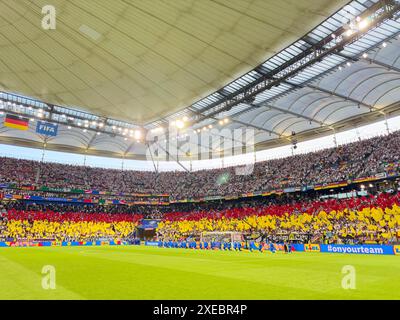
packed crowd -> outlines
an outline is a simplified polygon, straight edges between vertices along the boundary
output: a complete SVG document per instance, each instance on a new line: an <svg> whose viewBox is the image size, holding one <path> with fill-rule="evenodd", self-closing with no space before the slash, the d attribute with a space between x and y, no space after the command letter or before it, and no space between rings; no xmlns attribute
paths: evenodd
<svg viewBox="0 0 400 320"><path fill-rule="evenodd" d="M290 195L247 200L175 205L168 208L170 212L162 212L154 211L146 216L134 212L135 207L121 206L75 205L48 203L38 204L20 201L6 202L0 205L0 240L45 240L68 241L90 241L100 239L126 239L132 236L143 218L161 218L156 233L157 239L164 241L175 241L191 239L200 239L202 232L239 232L247 236L256 236L274 242L299 240L303 242L342 243L397 243L400 236L400 193L394 192L339 200L334 198L324 200L312 197Z"/></svg>
<svg viewBox="0 0 400 320"><path fill-rule="evenodd" d="M174 199L195 198L216 195L234 195L251 192L264 191L286 187L320 184L347 180L354 178L371 176L386 170L385 166L389 163L394 163L397 167L400 160L400 130L388 135L382 136L312 153L256 163L247 174L237 174L240 168L232 167L223 169L207 170L192 172L148 172L107 169L39 162L6 158L0 158L0 183L30 184L58 188L70 188L93 189L119 192L134 193L170 194Z"/></svg>
<svg viewBox="0 0 400 320"><path fill-rule="evenodd" d="M194 202L172 203L168 205L128 205L124 204L114 205L104 205L92 203L75 203L57 202L28 200L14 201L0 200L0 212L5 212L11 209L21 211L48 211L62 213L75 212L79 212L91 214L99 213L110 214L137 214L142 216L146 219L163 219L166 214L173 212L188 212L195 213L203 211L209 211L222 210L260 206L267 206L281 204L287 204L299 202L303 199L313 200L319 197L320 193L310 194L305 195L301 193L291 194L289 193L278 196L246 198L227 200L217 200L206 202Z"/></svg>
<svg viewBox="0 0 400 320"><path fill-rule="evenodd" d="M77 204L71 203L56 202L42 201L38 202L32 201L3 201L3 204L0 200L0 211L6 212L12 209L19 211L45 211L61 213L79 212L89 214L107 214L111 216L115 214L132 214L141 216L147 218L162 218L164 213L174 210L175 206L138 205L128 206L130 205L102 205L98 204L76 203ZM193 206L184 206L187 208L193 208Z"/></svg>
<svg viewBox="0 0 400 320"><path fill-rule="evenodd" d="M292 204L259 206L259 207L246 207L223 210L211 210L193 213L187 212L178 212L166 214L163 221L159 225L157 231L157 238L163 241L179 241L194 238L199 239L202 232L219 232L223 231L238 232L246 234L256 234L271 241L276 241L296 239L298 235L308 235L304 240L319 243L396 243L400 237L400 193L388 194L382 193L378 195L342 200L332 199L321 201L305 201Z"/></svg>
<svg viewBox="0 0 400 320"><path fill-rule="evenodd" d="M90 199L91 200L101 200L108 201L119 200L123 200L126 202L148 202L161 203L169 200L168 197L164 197L135 195L102 195L86 193L57 192L53 191L27 190L11 188L4 188L2 191L0 188L0 197L1 199L1 194L16 195L20 196L24 198L28 196L32 197L55 198L60 198L82 200L82 201Z"/></svg>

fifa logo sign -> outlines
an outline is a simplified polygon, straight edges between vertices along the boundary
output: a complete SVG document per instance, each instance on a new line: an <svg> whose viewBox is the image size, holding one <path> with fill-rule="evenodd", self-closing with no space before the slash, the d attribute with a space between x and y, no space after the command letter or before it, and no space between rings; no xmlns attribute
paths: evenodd
<svg viewBox="0 0 400 320"><path fill-rule="evenodd" d="M42 134L48 136L57 136L58 129L58 125L41 121L38 121L37 125L36 130L37 133Z"/></svg>

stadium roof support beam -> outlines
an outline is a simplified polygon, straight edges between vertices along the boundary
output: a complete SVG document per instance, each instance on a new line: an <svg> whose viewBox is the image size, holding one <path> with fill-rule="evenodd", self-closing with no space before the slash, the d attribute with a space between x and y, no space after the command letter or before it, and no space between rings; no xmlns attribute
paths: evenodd
<svg viewBox="0 0 400 320"><path fill-rule="evenodd" d="M253 124L245 122L235 119L231 118L231 121L245 126L251 127L255 129L263 131L268 133L271 134L279 136L281 134L272 130L267 129ZM189 109L194 113L198 115L203 116L204 116L202 113L196 110L192 109ZM207 118L209 118L215 121L216 121L220 120L214 117L206 117L204 120Z"/></svg>
<svg viewBox="0 0 400 320"><path fill-rule="evenodd" d="M286 109L280 108L274 105L268 104L271 101L275 100L278 97L272 97L274 98L269 98L263 101L258 103L255 105L253 104L249 104L249 107L234 114L229 117L233 118L250 111L251 109L263 107L275 110L283 113L290 114L297 117L316 123L317 123L322 126L326 126L327 124L323 122L306 116ZM276 134L280 136L280 134L276 132L272 134ZM238 120L232 119L233 123L234 122ZM299 88L302 86L298 86ZM249 124L250 126L253 124Z"/></svg>
<svg viewBox="0 0 400 320"><path fill-rule="evenodd" d="M146 142L146 146L149 151L151 158L152 163L156 173L158 174L158 168L156 164L155 163L151 149L151 148L148 142ZM134 145L132 143L127 150L125 154L127 153L129 149Z"/></svg>
<svg viewBox="0 0 400 320"><path fill-rule="evenodd" d="M240 120L234 119L230 120L232 121L245 126L251 127L258 130L267 132L268 133L279 136L281 136L281 134L275 131L264 128L250 123L244 122Z"/></svg>
<svg viewBox="0 0 400 320"><path fill-rule="evenodd" d="M309 84L299 85L289 82L285 82L288 84L293 86L297 88L300 88L307 87L316 91L319 91L344 100L347 101L354 103L357 105L367 107L367 108L376 110L376 108L375 107L358 100L350 97L348 97L339 93L313 85Z"/></svg>
<svg viewBox="0 0 400 320"><path fill-rule="evenodd" d="M331 45L335 40L329 35L311 47L284 63L282 65L240 89L232 93L226 98L220 99L201 110L201 113L216 108L208 114L198 117L195 122L200 122L208 118L210 118L224 111L229 110L234 106L238 104L247 102L260 93L266 90L278 85L308 67L313 65L328 56L335 54L345 46L353 43L358 40L370 30L387 20L392 18L394 14L400 10L400 5L397 1L391 0L380 0L362 13L359 18L363 19L369 17L371 21L367 28L354 33L347 37L343 37L346 31L345 27L341 27L335 32L337 40L339 37L342 40Z"/></svg>
<svg viewBox="0 0 400 320"><path fill-rule="evenodd" d="M302 118L308 121L316 123L322 126L327 124L323 122L304 115L290 110L281 108L273 105L268 104L264 104L263 101L255 106L253 105L249 105L257 108L263 107L278 111L285 114L289 114L299 118Z"/></svg>
<svg viewBox="0 0 400 320"><path fill-rule="evenodd" d="M321 73L316 75L300 84L296 85L299 89L306 86L307 84L312 82L330 73L338 67L336 65ZM336 55L348 60L354 61L355 62L359 60L373 60L371 59L367 59L363 58L361 53L355 57L351 57L338 52ZM273 97L266 99L261 103L268 103L275 100L291 91L291 89L286 89L286 90ZM379 61L374 60L369 63L374 63L375 61L377 66L379 62L381 66L389 68L394 71L400 71L400 69L393 66L387 65ZM233 117L238 116L247 112L252 108L247 108L236 113L230 116ZM382 45L382 43L386 41L386 38L380 42L369 48L368 50L372 50ZM393 35L393 37L398 37L400 34L400 32L398 32ZM295 84L287 82L286 80L286 84L294 86ZM265 74L265 72L262 73Z"/></svg>
<svg viewBox="0 0 400 320"><path fill-rule="evenodd" d="M87 145L87 149L89 149L92 145L96 139L97 135L97 134L98 133L94 132L92 137L90 139Z"/></svg>
<svg viewBox="0 0 400 320"><path fill-rule="evenodd" d="M361 56L354 57L348 56L344 54L340 53L337 54L337 55L347 60L356 62L360 60L385 68L392 71L399 72L400 74L400 68L396 67L397 66L390 65L380 61L370 58L365 58L360 55Z"/></svg>
<svg viewBox="0 0 400 320"><path fill-rule="evenodd" d="M123 157L127 157L126 156L134 145L135 143L135 141L131 142L125 150L123 154Z"/></svg>
<svg viewBox="0 0 400 320"><path fill-rule="evenodd" d="M392 65L387 64L383 62L379 61L369 58L359 58L362 60L372 64L386 68L386 69L400 73L400 68L397 67Z"/></svg>
<svg viewBox="0 0 400 320"><path fill-rule="evenodd" d="M190 170L185 167L179 160L179 159L174 157L171 153L160 144L157 141L157 145L167 154L169 158L171 158L182 168L187 172L190 172Z"/></svg>

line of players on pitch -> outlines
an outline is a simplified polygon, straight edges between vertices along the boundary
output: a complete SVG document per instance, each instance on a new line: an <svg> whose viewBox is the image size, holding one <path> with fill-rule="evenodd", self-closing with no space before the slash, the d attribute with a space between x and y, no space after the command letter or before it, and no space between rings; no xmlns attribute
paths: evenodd
<svg viewBox="0 0 400 320"><path fill-rule="evenodd" d="M267 251L274 253L277 251L283 251L286 253L290 253L293 251L293 247L287 243L278 244L272 243L267 243L251 241L247 242L236 242L214 241L210 242L204 241L196 241L159 241L158 247L169 248L192 249L210 250L214 250L237 251L247 250L251 252L256 251L262 252Z"/></svg>

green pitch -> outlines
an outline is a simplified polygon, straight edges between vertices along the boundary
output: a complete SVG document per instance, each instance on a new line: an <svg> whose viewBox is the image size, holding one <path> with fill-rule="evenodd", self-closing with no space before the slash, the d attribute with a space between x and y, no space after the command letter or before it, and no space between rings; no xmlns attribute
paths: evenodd
<svg viewBox="0 0 400 320"><path fill-rule="evenodd" d="M0 299L7 299L400 299L400 259L395 256L375 256L313 253L294 253L290 255L253 252L196 251L177 249L166 249L150 247L100 247L0 248ZM346 290L342 288L342 268L346 265L353 265L356 271L356 290ZM56 289L45 290L42 286L43 277L42 268L46 265L54 266Z"/></svg>

